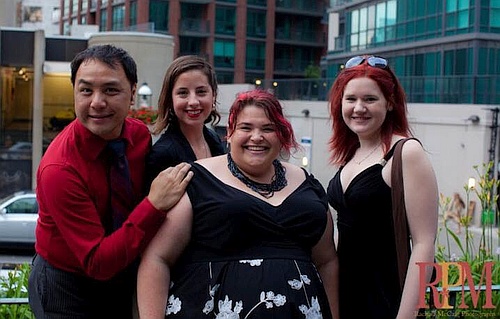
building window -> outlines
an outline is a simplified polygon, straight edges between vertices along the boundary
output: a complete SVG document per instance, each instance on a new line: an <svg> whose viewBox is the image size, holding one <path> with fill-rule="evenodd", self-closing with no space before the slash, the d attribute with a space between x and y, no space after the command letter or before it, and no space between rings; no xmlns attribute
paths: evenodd
<svg viewBox="0 0 500 319"><path fill-rule="evenodd" d="M65 0L63 6L63 17L68 18L69 18L70 14L70 0Z"/></svg>
<svg viewBox="0 0 500 319"><path fill-rule="evenodd" d="M235 46L234 41L220 40L214 40L214 67L234 67Z"/></svg>
<svg viewBox="0 0 500 319"><path fill-rule="evenodd" d="M265 43L261 42L262 43L256 42L248 42L246 48L246 68L256 70L263 70L265 67Z"/></svg>
<svg viewBox="0 0 500 319"><path fill-rule="evenodd" d="M130 24L131 26L135 26L137 23L137 1L136 3L135 1L130 3Z"/></svg>
<svg viewBox="0 0 500 319"><path fill-rule="evenodd" d="M221 71L217 71L217 76L216 74L217 80L217 82L220 84L233 84L234 82L234 74L233 72Z"/></svg>
<svg viewBox="0 0 500 319"><path fill-rule="evenodd" d="M102 31L106 31L107 29L107 9L101 9L100 13L101 13L100 17L100 21L99 30Z"/></svg>
<svg viewBox="0 0 500 319"><path fill-rule="evenodd" d="M192 37L180 37L179 40L179 50L181 55L200 55L203 51L203 41L200 40L200 38Z"/></svg>
<svg viewBox="0 0 500 319"><path fill-rule="evenodd" d="M169 12L168 1L156 0L150 0L149 22L154 23L154 30L158 32L164 32L162 33L168 32L168 18Z"/></svg>
<svg viewBox="0 0 500 319"><path fill-rule="evenodd" d="M77 13L79 12L79 1L77 0L73 0L72 13L70 13L74 16L78 14Z"/></svg>
<svg viewBox="0 0 500 319"><path fill-rule="evenodd" d="M114 6L112 9L112 16L113 14L112 21L112 31L120 31L124 29L124 23L125 7L124 5L120 5L118 6Z"/></svg>
<svg viewBox="0 0 500 319"><path fill-rule="evenodd" d="M493 32L500 33L500 0L492 0L490 3L489 14L489 18L490 26L493 30Z"/></svg>
<svg viewBox="0 0 500 319"><path fill-rule="evenodd" d="M234 35L236 27L236 11L234 7L217 7L216 11L215 32L218 34L227 34Z"/></svg>
<svg viewBox="0 0 500 319"><path fill-rule="evenodd" d="M258 11L249 9L247 13L247 36L251 37L266 38L266 11Z"/></svg>
<svg viewBox="0 0 500 319"><path fill-rule="evenodd" d="M446 29L448 35L467 32L469 28L469 15L474 11L470 9L469 0L447 0L446 3L446 13L445 17L446 21Z"/></svg>
<svg viewBox="0 0 500 319"><path fill-rule="evenodd" d="M392 0L380 3L354 10L348 14L347 18L350 26L349 45L351 51L364 49L386 43L386 41L394 40L396 36L396 32L397 12L398 8L396 0ZM399 29L398 35L407 32L407 25L402 25Z"/></svg>

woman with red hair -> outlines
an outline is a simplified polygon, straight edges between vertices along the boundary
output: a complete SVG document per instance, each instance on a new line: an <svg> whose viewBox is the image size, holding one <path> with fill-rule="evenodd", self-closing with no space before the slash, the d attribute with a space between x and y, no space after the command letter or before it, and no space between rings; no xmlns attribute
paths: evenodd
<svg viewBox="0 0 500 319"><path fill-rule="evenodd" d="M411 248L406 275L403 282L399 279L398 264L391 198L391 178L392 156L395 144L402 139L412 136L408 123L405 93L398 80L390 68L386 59L374 56L357 56L350 59L339 74L330 91L329 102L333 133L329 141L332 164L339 168L329 183L327 191L329 202L337 213L339 237L338 241L340 318L416 318L420 283L428 280L432 269L427 268L427 278L420 278L418 262L433 262L435 249L434 244L437 230L438 190L434 171L425 151L417 139L412 139L404 143L402 151L404 197L411 242Z"/></svg>
<svg viewBox="0 0 500 319"><path fill-rule="evenodd" d="M302 168L281 160L280 156L287 155L298 146L290 123L285 117L278 99L268 91L254 90L239 94L229 111L227 138L230 146L228 154L199 160L192 164L194 175L185 194L172 210L142 258L138 278L138 303L141 319L179 318L192 319L213 318L338 319L337 262L333 237L333 222L324 188L315 178Z"/></svg>

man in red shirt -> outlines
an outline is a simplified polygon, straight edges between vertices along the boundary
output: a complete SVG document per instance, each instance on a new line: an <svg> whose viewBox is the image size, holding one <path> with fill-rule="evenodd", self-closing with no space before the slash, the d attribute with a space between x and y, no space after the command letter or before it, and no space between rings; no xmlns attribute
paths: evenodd
<svg viewBox="0 0 500 319"><path fill-rule="evenodd" d="M37 198L39 205L39 216L36 232L36 254L29 280L29 302L36 318L132 318L137 265L139 256L160 227L166 215L166 211L179 200L192 176L189 165L184 163L162 171L150 185L144 185L145 158L151 147L151 136L147 127L139 120L127 118L130 106L134 104L137 82L136 64L131 56L124 50L111 45L100 45L91 47L79 53L71 63L71 79L74 90L74 105L76 117L53 141L42 158L37 174ZM120 227L113 229L109 172L110 168L110 154L106 146L110 140L124 139L133 192L133 204ZM149 189L149 194L144 194L144 189Z"/></svg>

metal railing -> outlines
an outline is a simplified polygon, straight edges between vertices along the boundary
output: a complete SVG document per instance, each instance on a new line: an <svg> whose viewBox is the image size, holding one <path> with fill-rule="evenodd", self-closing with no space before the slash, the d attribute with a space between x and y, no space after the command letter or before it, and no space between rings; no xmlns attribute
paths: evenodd
<svg viewBox="0 0 500 319"><path fill-rule="evenodd" d="M493 105L500 104L500 75L486 75L484 76L402 76L398 78L406 93L408 103L443 103L466 104L484 104ZM334 82L335 78L303 79L282 79L262 80L261 87L268 89L273 89L276 95L283 100L310 100L327 101L329 90ZM285 62L280 61L280 66ZM292 67L294 63L289 63Z"/></svg>
<svg viewBox="0 0 500 319"><path fill-rule="evenodd" d="M27 297L25 298L0 298L0 305L5 305L3 304L10 305L19 305L28 304L28 299Z"/></svg>

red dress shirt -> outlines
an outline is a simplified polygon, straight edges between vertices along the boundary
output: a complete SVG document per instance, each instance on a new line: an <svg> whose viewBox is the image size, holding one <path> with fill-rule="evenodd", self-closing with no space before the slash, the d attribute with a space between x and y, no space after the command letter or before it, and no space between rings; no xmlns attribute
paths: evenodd
<svg viewBox="0 0 500 319"><path fill-rule="evenodd" d="M80 274L99 280L108 280L132 263L144 249L161 225L165 217L165 212L156 209L143 195L145 162L145 158L151 148L151 137L147 127L138 120L127 118L124 125L122 136L127 142L126 154L128 159L134 192L138 195L138 204L121 227L111 234L106 234L106 225L111 219L109 184L107 173L106 141L90 132L76 119L57 135L42 158L37 174L37 187L36 192L39 205L39 215L36 231L35 251L54 267L70 272Z"/></svg>

